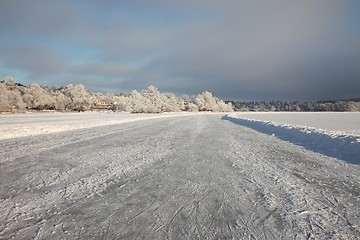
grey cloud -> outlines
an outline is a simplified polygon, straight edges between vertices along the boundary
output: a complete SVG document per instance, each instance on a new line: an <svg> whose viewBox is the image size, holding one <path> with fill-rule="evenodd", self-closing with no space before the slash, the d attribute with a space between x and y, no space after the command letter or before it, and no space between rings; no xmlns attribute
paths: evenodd
<svg viewBox="0 0 360 240"><path fill-rule="evenodd" d="M65 60L66 58L59 52L53 51L48 49L44 47L37 46L31 45L33 46L4 47L0 47L0 51L2 54L0 61L1 61L3 66L13 68L17 68L21 69L26 72L34 78L40 77L41 78L50 76L58 74L65 70L67 70L68 66Z"/></svg>
<svg viewBox="0 0 360 240"><path fill-rule="evenodd" d="M198 0L168 1L161 0L149 1L98 1L58 2L51 4L46 1L38 1L34 4L22 4L18 0L6 2L0 13L2 20L13 13L18 12L17 17L11 15L7 22L1 20L0 27L9 30L16 28L20 32L31 36L32 32L62 41L90 49L96 53L89 62L72 65L70 59L48 50L39 50L39 55L33 58L27 56L21 60L21 54L5 52L9 58L2 63L11 67L20 67L39 75L50 76L65 72L68 79L89 83L89 88L99 89L102 85L105 89L118 87L119 91L135 89L140 90L151 84L158 86L160 90L181 93L195 94L208 89L225 99L323 99L356 97L360 91L359 82L360 35L357 24L347 18L349 12L358 3L351 1L313 1L309 0L299 1L255 1L251 0L235 1ZM105 17L104 11L125 6L131 6L131 11L119 14L115 11ZM11 2L15 2L15 6L5 6ZM48 11L42 10L47 6Z"/></svg>
<svg viewBox="0 0 360 240"><path fill-rule="evenodd" d="M322 3L306 2L282 2L278 5L271 3L259 8L249 5L260 11L254 16L248 16L247 11L254 13L254 9L243 8L242 2L234 3L236 14L217 19L209 22L205 22L189 30L187 34L180 37L172 54L151 64L148 69L164 73L169 78L163 80L165 85L173 77L181 79L197 91L206 88L225 97L238 98L244 98L288 99L295 98L299 99L310 98L315 99L356 97L356 92L360 92L358 83L359 69L355 67L348 67L349 62L356 66L358 60L349 58L348 62L333 60L327 60L327 54L336 59L343 54L352 54L360 57L360 43L352 40L357 35L349 32L345 36L339 34L340 29L334 29L334 24L341 25L341 18L346 12L347 8L346 4L332 1L326 7ZM174 88L179 89L183 83L174 82Z"/></svg>
<svg viewBox="0 0 360 240"><path fill-rule="evenodd" d="M67 32L71 29L75 29L78 25L77 23L80 21L78 9L74 8L74 4L63 4L67 1L49 1L43 0L29 1L14 0L10 1L2 1L0 9L0 29L7 30L17 33L24 34L38 34L46 36L57 36L58 34Z"/></svg>
<svg viewBox="0 0 360 240"><path fill-rule="evenodd" d="M129 75L139 70L135 66L127 65L129 64L109 63L97 63L95 64L89 64L73 66L70 70L72 72L77 73L81 75L85 75L100 77L117 77L125 75Z"/></svg>

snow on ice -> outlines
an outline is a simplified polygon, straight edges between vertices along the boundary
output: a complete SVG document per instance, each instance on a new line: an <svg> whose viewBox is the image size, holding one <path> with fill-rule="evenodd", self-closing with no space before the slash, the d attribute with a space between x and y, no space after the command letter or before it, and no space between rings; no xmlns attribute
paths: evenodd
<svg viewBox="0 0 360 240"><path fill-rule="evenodd" d="M244 113L230 114L222 118L238 124L252 128L256 130L302 146L310 150L321 153L325 155L341 159L351 163L360 164L360 113L327 113Z"/></svg>
<svg viewBox="0 0 360 240"><path fill-rule="evenodd" d="M24 114L0 115L0 140L18 137L32 136L42 134L60 132L79 129L96 127L101 126L131 122L141 120L147 120L157 118L161 118L182 115L190 115L194 113L173 113L151 114L133 114L122 112L85 112L79 113L71 112L73 113L53 112L28 112Z"/></svg>

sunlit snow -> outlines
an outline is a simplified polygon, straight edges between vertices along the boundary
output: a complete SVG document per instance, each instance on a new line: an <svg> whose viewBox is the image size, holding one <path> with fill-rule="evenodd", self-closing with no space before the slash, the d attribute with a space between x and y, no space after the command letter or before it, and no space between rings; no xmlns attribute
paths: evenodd
<svg viewBox="0 0 360 240"><path fill-rule="evenodd" d="M283 140L291 142L317 152L353 163L360 163L360 112L348 112L342 113L336 112L329 112L321 113L317 112L315 113L238 113L230 114L224 118L233 122L252 128L256 130L279 138Z"/></svg>

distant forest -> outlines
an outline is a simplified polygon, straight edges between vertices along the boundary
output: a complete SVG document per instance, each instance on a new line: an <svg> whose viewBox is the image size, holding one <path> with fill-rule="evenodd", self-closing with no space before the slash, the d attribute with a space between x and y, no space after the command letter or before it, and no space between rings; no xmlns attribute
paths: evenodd
<svg viewBox="0 0 360 240"><path fill-rule="evenodd" d="M234 111L268 111L272 112L276 111L297 112L308 112L315 111L313 112L324 111L334 111L339 112L356 111L360 111L360 97L355 99L341 100L317 101L271 101L267 102L263 101L259 102L250 102L230 101L234 107Z"/></svg>
<svg viewBox="0 0 360 240"><path fill-rule="evenodd" d="M18 83L11 77L7 77L0 82L0 113L9 112L21 112L34 110L39 111L88 111L101 110L124 111L134 113L152 113L171 112L188 111L192 112L199 111L225 112L238 111L341 111L360 111L360 98L356 99L337 101L302 102L298 101L288 102L281 101L257 102L224 101L212 95L211 92L206 91L191 98L186 95L179 98L171 93L162 93L154 86L150 86L146 89L140 92L134 90L128 94L123 94L115 95L111 93L93 93L89 91L82 85L69 85L65 87L55 88L51 88L34 83L28 86Z"/></svg>

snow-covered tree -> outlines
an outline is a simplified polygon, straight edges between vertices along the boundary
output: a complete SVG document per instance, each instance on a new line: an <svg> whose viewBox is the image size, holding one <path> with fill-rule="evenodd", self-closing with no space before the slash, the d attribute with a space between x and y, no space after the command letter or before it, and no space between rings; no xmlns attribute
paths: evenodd
<svg viewBox="0 0 360 240"><path fill-rule="evenodd" d="M15 86L16 84L16 79L10 76L6 76L4 79L5 84L8 86Z"/></svg>
<svg viewBox="0 0 360 240"><path fill-rule="evenodd" d="M169 112L180 111L179 105L179 101L177 99L175 95L167 93L160 93L158 89L154 86L150 86L145 90L140 93L136 90L132 91L128 98L129 98L127 106L124 108L128 111L135 113L152 113Z"/></svg>
<svg viewBox="0 0 360 240"><path fill-rule="evenodd" d="M170 93L163 93L165 94L161 94L162 98L162 103L161 108L162 112L176 112L180 111L180 103L176 96L174 94Z"/></svg>
<svg viewBox="0 0 360 240"><path fill-rule="evenodd" d="M126 111L128 112L137 113L142 113L146 112L146 108L145 101L143 98L143 97L138 91L134 90L133 90L128 97L128 103L126 107Z"/></svg>
<svg viewBox="0 0 360 240"><path fill-rule="evenodd" d="M0 112L14 112L21 111L25 110L26 106L22 99L22 95L20 91L16 88L14 84L6 82L7 83L0 83Z"/></svg>
<svg viewBox="0 0 360 240"><path fill-rule="evenodd" d="M147 89L142 91L142 99L145 106L145 111L143 112L152 113L159 113L161 112L162 98L160 93L156 87L151 85Z"/></svg>
<svg viewBox="0 0 360 240"><path fill-rule="evenodd" d="M233 111L232 103L226 104L221 100L214 96L213 96L211 92L206 91L201 94L197 95L193 100L193 103L198 107L200 111L210 111L214 112L223 111L221 112Z"/></svg>
<svg viewBox="0 0 360 240"><path fill-rule="evenodd" d="M30 109L43 110L51 109L55 109L55 98L52 96L47 88L42 87L35 83L34 83L30 85L30 87L25 89L24 92L23 99L26 104Z"/></svg>
<svg viewBox="0 0 360 240"><path fill-rule="evenodd" d="M93 105L94 99L91 93L86 90L84 86L80 84L75 86L74 86L70 84L66 87L62 89L61 90L61 91L65 96L70 98L71 102L67 105L66 110L71 110L82 111L89 110L91 109Z"/></svg>
<svg viewBox="0 0 360 240"><path fill-rule="evenodd" d="M186 111L192 112L196 112L200 110L199 109L197 105L191 102L189 103L188 104L186 108Z"/></svg>

